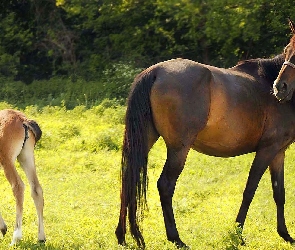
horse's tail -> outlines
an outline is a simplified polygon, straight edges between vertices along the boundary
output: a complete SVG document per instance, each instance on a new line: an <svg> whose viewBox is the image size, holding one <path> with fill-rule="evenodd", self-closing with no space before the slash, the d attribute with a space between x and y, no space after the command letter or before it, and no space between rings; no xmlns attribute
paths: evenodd
<svg viewBox="0 0 295 250"><path fill-rule="evenodd" d="M34 135L35 139L35 143L37 143L40 139L42 135L42 131L40 127L36 121L32 120L28 120L24 123L28 128L29 129L30 129Z"/></svg>
<svg viewBox="0 0 295 250"><path fill-rule="evenodd" d="M143 238L138 225L137 208L143 209L146 204L147 178L148 139L148 124L152 123L152 117L150 97L151 89L156 77L156 72L155 68L149 68L137 76L134 81L129 95L125 120L125 130L122 153L122 172L121 177L122 181L121 198L121 208L119 224L116 231L119 244L125 244L126 222L127 209L128 211L131 234L137 242L138 246L145 248L144 238Z"/></svg>

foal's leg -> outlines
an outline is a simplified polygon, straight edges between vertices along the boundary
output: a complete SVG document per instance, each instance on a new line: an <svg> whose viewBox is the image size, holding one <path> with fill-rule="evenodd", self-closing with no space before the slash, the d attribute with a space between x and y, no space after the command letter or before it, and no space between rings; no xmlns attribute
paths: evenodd
<svg viewBox="0 0 295 250"><path fill-rule="evenodd" d="M184 147L179 149L175 149L167 147L167 159L160 177L157 184L161 202L163 213L167 236L168 240L176 244L177 247L187 247L181 240L178 232L176 226L172 205L172 198L174 193L176 182L183 169L189 149L188 147Z"/></svg>
<svg viewBox="0 0 295 250"><path fill-rule="evenodd" d="M277 230L280 236L286 241L293 243L294 239L290 237L285 222L284 210L285 198L284 177L284 162L285 152L280 152L275 158L270 165L270 169L271 177L273 192L273 197L275 201L277 208Z"/></svg>
<svg viewBox="0 0 295 250"><path fill-rule="evenodd" d="M24 184L16 170L12 160L10 159L6 159L1 161L1 163L4 169L4 173L12 188L13 192L16 202L16 222L12 240L11 245L15 244L16 242L22 238L22 222L23 210L24 192L24 188L25 190Z"/></svg>
<svg viewBox="0 0 295 250"><path fill-rule="evenodd" d="M0 213L0 229L3 236L5 235L7 231L7 227Z"/></svg>
<svg viewBox="0 0 295 250"><path fill-rule="evenodd" d="M267 152L267 149L257 152L251 167L248 178L247 182L246 187L243 194L243 198L238 215L235 221L239 223L239 227L243 228L246 217L250 204L251 203L258 185L261 178L271 161L273 157L271 154L273 152Z"/></svg>
<svg viewBox="0 0 295 250"><path fill-rule="evenodd" d="M18 160L26 174L27 177L31 188L31 195L34 201L38 217L38 240L41 242L45 242L45 236L43 220L43 210L44 206L43 191L38 179L36 172L35 162L34 157L34 144L33 135L30 135L30 137L26 142L19 156L18 155Z"/></svg>

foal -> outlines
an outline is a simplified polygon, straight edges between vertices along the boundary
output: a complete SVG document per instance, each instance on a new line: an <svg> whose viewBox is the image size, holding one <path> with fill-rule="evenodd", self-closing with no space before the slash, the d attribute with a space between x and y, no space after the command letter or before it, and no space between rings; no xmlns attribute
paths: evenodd
<svg viewBox="0 0 295 250"><path fill-rule="evenodd" d="M41 138L42 132L39 126L35 121L27 119L23 113L10 109L0 110L0 163L4 171L6 177L12 188L16 203L16 222L11 245L12 245L22 238L22 220L23 212L24 190L24 184L16 170L14 163L18 160L28 179L31 189L31 195L34 200L38 217L38 240L45 243L45 237L43 221L43 206L44 208L43 192L37 177L34 156L34 147L37 141ZM7 231L7 227L3 219L0 214L0 229L4 237Z"/></svg>

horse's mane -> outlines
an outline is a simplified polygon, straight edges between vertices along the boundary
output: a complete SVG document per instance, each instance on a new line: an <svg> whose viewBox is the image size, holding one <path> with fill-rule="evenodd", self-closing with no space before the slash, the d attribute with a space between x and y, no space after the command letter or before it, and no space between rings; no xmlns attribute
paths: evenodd
<svg viewBox="0 0 295 250"><path fill-rule="evenodd" d="M283 54L280 54L273 58L269 59L260 59L258 62L259 67L258 72L259 76L263 77L272 82L275 81L283 64L284 60L284 58Z"/></svg>
<svg viewBox="0 0 295 250"><path fill-rule="evenodd" d="M281 54L272 58L264 59L259 58L241 61L237 64L234 68L238 70L244 71L251 74L256 71L258 77L260 77L266 80L269 82L273 83L277 77L284 61L284 56L285 55Z"/></svg>

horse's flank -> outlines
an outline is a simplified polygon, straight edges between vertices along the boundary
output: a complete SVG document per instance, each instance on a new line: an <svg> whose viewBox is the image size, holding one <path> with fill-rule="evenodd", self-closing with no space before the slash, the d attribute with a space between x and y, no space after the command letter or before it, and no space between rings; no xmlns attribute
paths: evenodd
<svg viewBox="0 0 295 250"><path fill-rule="evenodd" d="M224 157L233 156L255 151L257 148L262 135L266 119L267 110L271 99L275 100L270 94L271 85L265 86L260 84L255 77L239 70L241 65L231 69L222 69L206 65L183 59L177 59L164 62L160 64L154 69L157 73L157 77L153 85L151 92L151 105L153 112L153 122L156 129L168 145L174 145L189 144L194 149L205 154ZM248 62L247 67L251 66Z"/></svg>

